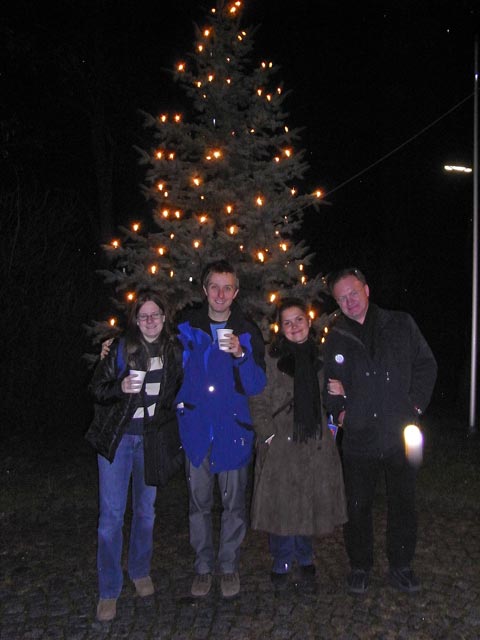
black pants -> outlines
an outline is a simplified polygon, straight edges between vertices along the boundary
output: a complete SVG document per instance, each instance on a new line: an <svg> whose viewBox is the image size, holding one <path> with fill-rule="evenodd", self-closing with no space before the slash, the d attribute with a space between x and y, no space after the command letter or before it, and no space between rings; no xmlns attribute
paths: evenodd
<svg viewBox="0 0 480 640"><path fill-rule="evenodd" d="M390 567L401 568L410 566L415 552L417 533L417 521L415 509L415 493L416 469L409 464L403 452L400 451L388 457L369 457L344 454L343 458L346 496L349 520L344 527L344 536L346 548L352 569L370 570L373 565L373 551L374 543L372 510L377 482L381 473L385 476L387 499L387 520L386 543L387 556Z"/></svg>

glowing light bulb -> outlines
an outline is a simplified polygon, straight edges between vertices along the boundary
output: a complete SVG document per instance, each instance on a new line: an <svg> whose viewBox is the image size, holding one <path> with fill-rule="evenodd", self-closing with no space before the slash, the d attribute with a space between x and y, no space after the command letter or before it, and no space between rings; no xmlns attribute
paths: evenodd
<svg viewBox="0 0 480 640"><path fill-rule="evenodd" d="M135 298L135 293L133 292L127 292L126 295L127 300L129 301L133 301Z"/></svg>
<svg viewBox="0 0 480 640"><path fill-rule="evenodd" d="M165 153L161 150L158 150L155 155L156 155L157 160L158 159L162 159L164 154Z"/></svg>
<svg viewBox="0 0 480 640"><path fill-rule="evenodd" d="M180 114L175 114L174 117L174 121L177 123L181 122L182 118L182 115Z"/></svg>
<svg viewBox="0 0 480 640"><path fill-rule="evenodd" d="M259 206L263 206L264 202L264 201L262 196L258 196L256 199L256 204Z"/></svg>
<svg viewBox="0 0 480 640"><path fill-rule="evenodd" d="M276 300L276 295L275 293L271 293L269 298L272 303Z"/></svg>
<svg viewBox="0 0 480 640"><path fill-rule="evenodd" d="M233 205L226 205L225 209L226 209L227 214L231 214L233 210Z"/></svg>
<svg viewBox="0 0 480 640"><path fill-rule="evenodd" d="M319 189L315 190L315 191L313 195L318 198L321 198L323 196L323 192Z"/></svg>
<svg viewBox="0 0 480 640"><path fill-rule="evenodd" d="M201 244L199 240L194 240L193 243L194 248L196 248L196 249L200 247L200 243Z"/></svg>
<svg viewBox="0 0 480 640"><path fill-rule="evenodd" d="M116 249L120 247L120 243L119 240L115 240L117 239L113 240L112 240L111 244L114 249Z"/></svg>
<svg viewBox="0 0 480 640"><path fill-rule="evenodd" d="M217 149L210 152L209 153L206 157L207 160L218 159L220 159L222 155L222 151Z"/></svg>
<svg viewBox="0 0 480 640"><path fill-rule="evenodd" d="M108 320L109 325L113 327L114 326L115 326L117 322L116 318L112 317Z"/></svg>
<svg viewBox="0 0 480 640"><path fill-rule="evenodd" d="M160 121L163 123L167 122L168 119L168 115L166 114L161 114L159 117Z"/></svg>
<svg viewBox="0 0 480 640"><path fill-rule="evenodd" d="M166 251L165 247L159 247L157 251L158 251L158 254L162 256L165 255Z"/></svg>
<svg viewBox="0 0 480 640"><path fill-rule="evenodd" d="M202 224L206 223L208 218L206 215L203 215L199 217L199 222Z"/></svg>
<svg viewBox="0 0 480 640"><path fill-rule="evenodd" d="M182 72L184 72L186 68L186 66L184 62L180 62L177 66L177 71Z"/></svg>
<svg viewBox="0 0 480 640"><path fill-rule="evenodd" d="M134 232L138 232L140 228L140 223L136 222L134 222L131 227Z"/></svg>
<svg viewBox="0 0 480 640"><path fill-rule="evenodd" d="M288 245L286 243L282 243L279 245L282 251L286 252L288 248Z"/></svg>
<svg viewBox="0 0 480 640"><path fill-rule="evenodd" d="M150 270L150 271L152 275L156 274L158 269L157 265L151 265Z"/></svg>
<svg viewBox="0 0 480 640"><path fill-rule="evenodd" d="M308 313L309 317L313 320L315 318L315 314L314 310L310 310Z"/></svg>
<svg viewBox="0 0 480 640"><path fill-rule="evenodd" d="M265 260L264 252L260 251L257 253L257 257L259 261L263 263Z"/></svg>
<svg viewBox="0 0 480 640"><path fill-rule="evenodd" d="M161 182L157 184L157 188L159 191L163 191L165 187L165 184Z"/></svg>
<svg viewBox="0 0 480 640"><path fill-rule="evenodd" d="M168 218L169 217L169 213L170 213L168 209L164 209L162 212L162 216L165 218Z"/></svg>

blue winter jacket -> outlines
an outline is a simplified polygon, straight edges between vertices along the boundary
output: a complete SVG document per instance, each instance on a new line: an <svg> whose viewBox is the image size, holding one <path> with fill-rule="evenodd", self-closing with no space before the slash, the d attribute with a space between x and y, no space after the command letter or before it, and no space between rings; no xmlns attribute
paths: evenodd
<svg viewBox="0 0 480 640"><path fill-rule="evenodd" d="M208 453L212 472L216 473L240 468L248 464L251 458L254 434L248 401L248 397L263 392L266 382L263 338L257 326L242 313L238 306L234 303L226 328L232 328L239 338L245 355L241 358L235 358L230 354L220 350L216 341L212 338L207 306L189 313L185 321L178 324L179 338L183 346L184 381L176 397L181 439L186 455L197 468Z"/></svg>

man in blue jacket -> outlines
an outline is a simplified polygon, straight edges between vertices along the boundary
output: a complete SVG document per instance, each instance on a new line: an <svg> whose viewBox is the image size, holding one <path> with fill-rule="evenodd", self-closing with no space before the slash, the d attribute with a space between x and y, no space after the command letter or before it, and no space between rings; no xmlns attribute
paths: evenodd
<svg viewBox="0 0 480 640"><path fill-rule="evenodd" d="M416 546L417 526L415 507L416 467L407 460L403 439L403 430L424 412L430 400L437 374L436 361L427 343L411 316L407 313L382 309L369 302L369 288L364 275L358 269L350 268L331 274L328 279L329 290L343 313L330 330L325 347L325 402L328 410L343 421L342 451L349 522L344 527L345 544L352 568L346 582L350 593L361 594L366 591L373 562L373 534L372 509L377 481L381 473L385 476L387 491L387 553L390 584L403 592L414 593L420 589L420 584L411 567Z"/></svg>
<svg viewBox="0 0 480 640"><path fill-rule="evenodd" d="M177 397L181 441L186 455L186 473L189 491L189 510L190 542L196 554L194 579L191 590L193 597L206 596L210 591L215 568L220 574L220 584L223 597L229 598L238 594L240 587L238 568L240 546L247 530L247 512L245 496L254 435L247 397L261 393L266 383L264 357L264 345L260 329L243 314L235 300L239 290L238 278L232 266L222 259L210 265L205 270L202 280L206 301L202 308L190 311L179 325L179 338L183 345L184 380ZM213 494L215 475L218 481L223 508L218 552L215 558L212 534L212 516ZM222 328L234 330L219 347L216 330Z"/></svg>

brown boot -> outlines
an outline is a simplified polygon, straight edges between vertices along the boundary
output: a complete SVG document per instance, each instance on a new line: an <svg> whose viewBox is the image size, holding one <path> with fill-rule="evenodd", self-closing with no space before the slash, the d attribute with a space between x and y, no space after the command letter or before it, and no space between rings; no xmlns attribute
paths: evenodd
<svg viewBox="0 0 480 640"><path fill-rule="evenodd" d="M146 597L150 596L154 594L154 586L150 576L146 576L138 579L133 580L137 594L141 597Z"/></svg>
<svg viewBox="0 0 480 640"><path fill-rule="evenodd" d="M97 612L96 617L99 622L108 622L114 619L116 615L116 603L117 599L100 599L97 606Z"/></svg>

